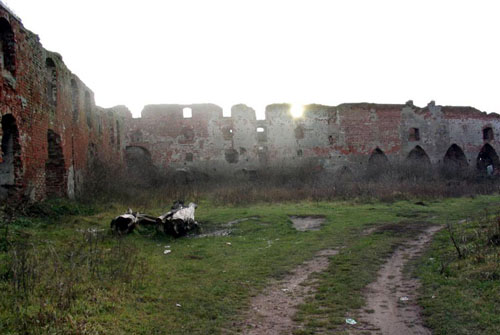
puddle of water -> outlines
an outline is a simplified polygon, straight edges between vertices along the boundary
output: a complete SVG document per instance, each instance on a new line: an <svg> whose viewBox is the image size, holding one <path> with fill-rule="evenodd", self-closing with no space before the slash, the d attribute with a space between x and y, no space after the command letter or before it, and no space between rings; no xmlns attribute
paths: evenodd
<svg viewBox="0 0 500 335"><path fill-rule="evenodd" d="M257 220L260 218L255 216L254 217L250 217L237 219L218 226L219 227L213 227L209 230L208 230L202 226L202 233L200 234L193 234L192 236L193 238L214 237L221 237L230 235L232 233L232 229L231 228L235 225L240 223L243 222L251 220Z"/></svg>
<svg viewBox="0 0 500 335"><path fill-rule="evenodd" d="M325 223L325 217L323 216L316 215L312 215L310 216L289 216L289 217L292 222L294 228L299 231L307 231L320 230L321 224Z"/></svg>

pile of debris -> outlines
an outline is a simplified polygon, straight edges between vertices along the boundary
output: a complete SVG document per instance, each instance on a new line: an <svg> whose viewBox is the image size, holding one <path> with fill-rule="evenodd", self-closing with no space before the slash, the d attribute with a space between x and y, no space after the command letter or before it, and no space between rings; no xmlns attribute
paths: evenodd
<svg viewBox="0 0 500 335"><path fill-rule="evenodd" d="M111 222L111 228L115 233L122 234L130 234L138 225L147 226L155 226L157 230L175 237L186 235L186 234L199 228L199 224L195 220L195 210L198 206L194 203L190 203L186 207L182 201L175 201L170 211L157 217L137 212L134 212L129 208L127 212L114 218Z"/></svg>

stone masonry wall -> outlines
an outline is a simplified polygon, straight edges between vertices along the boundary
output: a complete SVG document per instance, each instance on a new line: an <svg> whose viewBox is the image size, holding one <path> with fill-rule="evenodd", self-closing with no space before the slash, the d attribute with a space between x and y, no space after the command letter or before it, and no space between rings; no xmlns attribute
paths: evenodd
<svg viewBox="0 0 500 335"><path fill-rule="evenodd" d="M453 143L462 150L471 169L476 168L478 155L486 144L490 145L496 153L500 148L500 115L488 114L469 107L436 106L433 102L423 108L416 107L410 100L407 104L393 105L360 103L335 106L306 105L303 117L293 118L290 113L290 104L277 104L266 106L266 120L256 120L254 110L244 105L233 106L231 117L223 117L221 107L211 104L189 105L149 105L144 108L141 118L129 120L127 135L127 150L138 147L151 157L152 163L158 168L164 170L191 170L211 174L218 172L231 175L264 168L293 169L303 165L316 170L337 171L341 169L366 169L371 156L377 148L392 162L403 162L415 148L423 150L432 164L440 165ZM182 110L187 107L192 109L192 118L184 118ZM483 131L491 127L492 137L483 139ZM498 159L494 159L494 166L499 169Z"/></svg>

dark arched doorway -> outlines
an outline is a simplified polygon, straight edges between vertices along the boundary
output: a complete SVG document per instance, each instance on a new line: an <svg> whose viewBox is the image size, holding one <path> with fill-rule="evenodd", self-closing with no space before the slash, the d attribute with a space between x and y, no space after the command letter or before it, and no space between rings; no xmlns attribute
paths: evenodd
<svg viewBox="0 0 500 335"><path fill-rule="evenodd" d="M410 151L406 159L407 163L408 163L412 166L421 167L430 167L431 163L429 156L427 154L423 148L417 145L415 148Z"/></svg>
<svg viewBox="0 0 500 335"><path fill-rule="evenodd" d="M2 129L1 151L0 168L0 199L6 199L10 194L16 184L16 170L20 165L20 153L19 136L15 118L11 114L7 114L2 117L1 121Z"/></svg>
<svg viewBox="0 0 500 335"><path fill-rule="evenodd" d="M487 171L487 167L492 164L493 170L497 170L499 167L499 158L496 152L493 147L489 144L485 144L482 148L477 157L476 162L477 169L482 172L486 173Z"/></svg>
<svg viewBox="0 0 500 335"><path fill-rule="evenodd" d="M63 152L61 144L61 139L59 135L52 130L49 129L47 134L48 148L48 158L46 162L45 169L46 192L47 196L56 196L61 197L66 195L66 184L65 177L66 173L65 168L65 164Z"/></svg>
<svg viewBox="0 0 500 335"><path fill-rule="evenodd" d="M444 157L443 162L444 166L450 168L464 168L468 166L467 160L465 155L463 151L458 145L454 144L450 146L450 147L447 151Z"/></svg>
<svg viewBox="0 0 500 335"><path fill-rule="evenodd" d="M388 170L389 165L389 161L384 152L381 149L377 148L372 152L368 160L367 175L369 177L376 177L380 175L385 174Z"/></svg>
<svg viewBox="0 0 500 335"><path fill-rule="evenodd" d="M387 157L384 152L380 149L376 148L372 153L368 161L369 167L384 167L388 165L389 161Z"/></svg>

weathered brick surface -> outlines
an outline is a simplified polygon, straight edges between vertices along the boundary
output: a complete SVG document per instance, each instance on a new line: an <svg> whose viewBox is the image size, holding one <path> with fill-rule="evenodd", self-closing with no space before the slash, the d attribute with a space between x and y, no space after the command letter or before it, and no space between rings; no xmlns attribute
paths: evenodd
<svg viewBox="0 0 500 335"><path fill-rule="evenodd" d="M496 114L487 114L470 107L435 106L433 102L421 109L409 102L405 104L393 105L360 103L335 106L307 105L303 117L295 119L290 115L290 105L278 104L266 106L266 120L256 120L254 110L244 105L232 106L232 117L223 117L219 106L209 104L201 105L146 105L141 118L130 120L126 138L128 148L137 146L148 150L154 164L162 169L191 169L210 174L216 171L231 174L262 168L292 169L305 164L313 169L335 171L347 167L351 169L365 169L374 150L378 148L393 162L405 160L413 149L427 154L432 164L440 164L449 148L456 143L464 152L470 168L475 168L478 155L485 144L489 143L497 153L500 149L498 139L500 135L500 116ZM483 140L483 129L492 127L494 139ZM183 118L182 111L186 107L192 108L192 118Z"/></svg>
<svg viewBox="0 0 500 335"><path fill-rule="evenodd" d="M117 126L124 128L125 120L130 117L130 113L120 108L105 110L94 105L92 91L67 68L59 54L45 50L40 43L38 36L25 29L18 19L4 7L0 5L0 25L2 32L2 56L4 60L0 64L0 113L3 118L8 115L13 116L18 130L17 139L20 147L16 150L15 167L15 185L0 185L4 190L8 188L8 196L27 194L33 199L43 199L47 193L72 196L81 190L89 159L88 147L93 143L98 150L95 154L107 159L122 160L124 131L120 131L121 138L117 139ZM55 159L49 155L49 129L58 139L61 156ZM5 40L11 40L12 51L6 49ZM10 65L4 59L12 56L16 64ZM12 30L12 37L5 36L5 27ZM5 164L6 153L2 152L1 164ZM6 144L5 138L1 129L0 135ZM6 51L10 51L13 55L6 55ZM90 127L87 123L88 116Z"/></svg>

